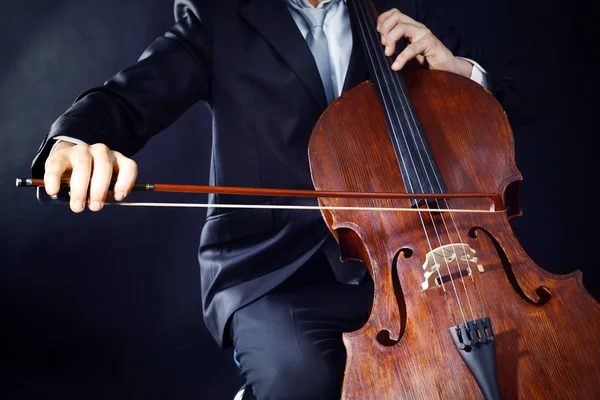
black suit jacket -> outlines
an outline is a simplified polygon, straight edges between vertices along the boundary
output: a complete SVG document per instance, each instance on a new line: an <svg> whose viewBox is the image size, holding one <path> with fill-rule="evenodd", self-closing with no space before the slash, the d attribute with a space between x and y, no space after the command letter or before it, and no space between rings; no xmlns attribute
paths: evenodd
<svg viewBox="0 0 600 400"><path fill-rule="evenodd" d="M213 115L212 149L210 183L215 185L278 188L312 189L307 156L307 145L314 124L326 107L325 95L314 60L283 0L175 0L175 25L153 43L135 64L124 69L103 85L84 92L54 124L42 143L32 165L33 177L42 177L46 158L56 135L69 135L90 144L101 142L131 158L153 136L168 126L191 106L199 101L211 108ZM229 345L229 338L224 334L228 319L234 311L278 285L332 238L319 212L256 210L232 210L215 208L208 209L206 222L202 231L199 255L204 316L207 327L220 345ZM509 76L496 70L496 62L484 58L479 48L462 40L455 31L438 21L422 0L380 0L374 2L380 12L395 7L425 24L454 54L478 61L491 74L491 92L499 98L510 116L513 102ZM355 31L353 52L344 91L369 78L362 48ZM245 198L214 195L209 200L216 204L229 201L270 204L316 204L314 199L287 199L249 196Z"/></svg>

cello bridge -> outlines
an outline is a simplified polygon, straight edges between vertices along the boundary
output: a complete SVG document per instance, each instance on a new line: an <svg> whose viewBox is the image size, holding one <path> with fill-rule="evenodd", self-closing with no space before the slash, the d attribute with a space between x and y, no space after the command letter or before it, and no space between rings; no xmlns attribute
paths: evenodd
<svg viewBox="0 0 600 400"><path fill-rule="evenodd" d="M438 286L455 279L458 279L484 272L483 266L478 263L478 259L475 255L475 250L471 248L468 244L458 243L441 246L431 251L426 256L426 260L423 265L424 275L424 282L421 284L424 291L433 287Z"/></svg>

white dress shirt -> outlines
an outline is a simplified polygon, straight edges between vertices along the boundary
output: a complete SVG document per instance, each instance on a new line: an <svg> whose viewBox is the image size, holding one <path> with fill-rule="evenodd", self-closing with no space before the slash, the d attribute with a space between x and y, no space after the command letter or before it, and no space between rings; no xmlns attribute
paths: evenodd
<svg viewBox="0 0 600 400"><path fill-rule="evenodd" d="M330 60L332 71L334 77L333 81L334 93L336 97L341 95L349 64L353 45L353 39L346 0L324 0L317 6L320 8L328 8L327 15L323 27L327 38L330 54ZM472 60L460 57L458 57L466 60L474 65L469 78L487 88L486 72L479 64ZM302 35L306 39L310 29L303 18L294 12L292 15ZM295 7L299 8L308 7L314 7L306 0L281 0L287 2L289 7ZM82 141L68 136L61 135L54 138L57 141L53 147L51 154L59 140L67 141L78 144L87 144Z"/></svg>

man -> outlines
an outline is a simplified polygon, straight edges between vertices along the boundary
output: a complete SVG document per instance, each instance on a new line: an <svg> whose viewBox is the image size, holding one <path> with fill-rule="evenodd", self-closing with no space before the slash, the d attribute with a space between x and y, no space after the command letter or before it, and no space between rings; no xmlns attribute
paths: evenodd
<svg viewBox="0 0 600 400"><path fill-rule="evenodd" d="M57 194L60 176L70 172L71 210L81 213L87 201L90 211L101 210L113 172L116 179L114 194L117 201L126 198L137 176L137 165L131 158L153 136L171 124L192 105L202 100L213 111L213 132L210 183L214 185L306 189L312 188L307 156L308 139L316 121L331 100L369 77L364 53L346 0L175 0L176 24L145 51L137 63L128 67L100 87L93 88L80 95L73 106L55 122L40 147L32 167L33 177L44 177L47 194ZM336 244L319 212L221 209L217 204L229 202L228 196L212 195L209 200L216 205L208 211L199 249L204 318L210 332L221 346L234 346L242 372L258 399L339 399L345 361L341 332L358 329L367 319L372 301L372 282L360 263L341 264ZM373 2L380 13L376 25L387 55L396 59L393 69L399 71L413 58L433 69L456 73L486 86L509 110L511 101L509 79L498 74L490 61L487 65L478 48L466 43L451 29L435 19L423 0L381 0ZM253 204L315 205L315 199L286 199L249 196L235 201ZM398 54L395 44L404 37L411 43ZM310 23L314 12L321 13L321 22Z"/></svg>

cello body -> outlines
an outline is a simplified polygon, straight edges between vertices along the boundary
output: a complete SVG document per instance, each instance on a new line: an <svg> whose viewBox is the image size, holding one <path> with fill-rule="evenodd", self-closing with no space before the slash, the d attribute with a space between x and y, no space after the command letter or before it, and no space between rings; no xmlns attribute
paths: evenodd
<svg viewBox="0 0 600 400"><path fill-rule="evenodd" d="M423 212L322 210L324 219L340 245L342 259L362 260L374 280L375 292L370 319L360 330L343 334L348 356L342 394L343 399L377 400L414 399L600 399L600 305L583 287L580 271L558 276L539 267L527 254L514 235L508 220L519 215L518 188L522 177L515 163L512 130L501 105L490 93L471 80L446 72L420 70L403 73L404 81L433 158L442 177L448 193L502 193L508 210L485 213L449 213L428 211L422 204L411 204L408 200L346 199L320 198L320 206L422 207ZM315 127L309 145L309 161L316 190L379 192L406 192L408 186L390 139L385 107L374 83L369 80L349 91L329 106ZM445 203L452 209L486 209L485 200L450 199Z"/></svg>

